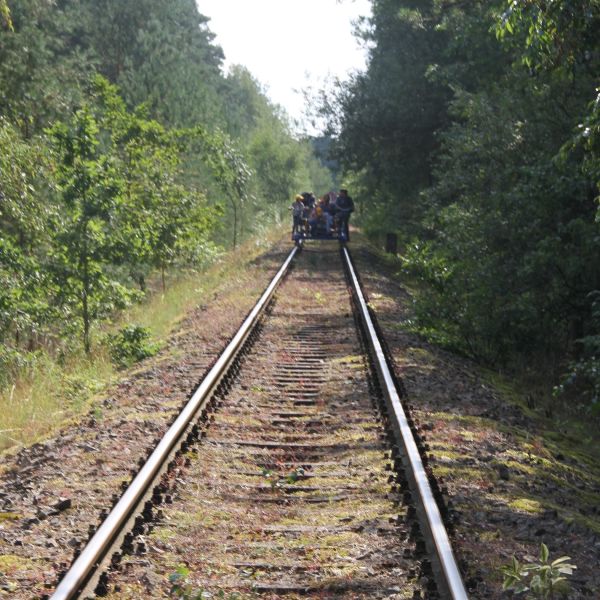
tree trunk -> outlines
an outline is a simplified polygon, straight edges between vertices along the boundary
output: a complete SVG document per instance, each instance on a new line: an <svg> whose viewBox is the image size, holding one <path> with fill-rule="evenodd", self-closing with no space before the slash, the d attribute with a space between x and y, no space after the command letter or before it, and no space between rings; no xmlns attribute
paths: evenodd
<svg viewBox="0 0 600 600"><path fill-rule="evenodd" d="M89 270L89 259L87 249L87 222L83 228L83 242L82 251L80 257L80 261L83 270L82 285L82 308L83 330L83 335L84 349L86 354L89 354L91 346L90 341L90 323L89 300L90 291Z"/></svg>
<svg viewBox="0 0 600 600"><path fill-rule="evenodd" d="M245 218L245 214L243 209L243 205L241 205L240 208L240 232L239 230L240 237L240 241L244 242L243 241L246 227Z"/></svg>
<svg viewBox="0 0 600 600"><path fill-rule="evenodd" d="M89 277L87 255L84 259L84 271L82 291L82 303L83 333L84 349L87 355L90 353L90 325L89 302Z"/></svg>
<svg viewBox="0 0 600 600"><path fill-rule="evenodd" d="M232 200L233 212L234 216L233 237L233 249L235 250L237 246L237 206L234 200Z"/></svg>

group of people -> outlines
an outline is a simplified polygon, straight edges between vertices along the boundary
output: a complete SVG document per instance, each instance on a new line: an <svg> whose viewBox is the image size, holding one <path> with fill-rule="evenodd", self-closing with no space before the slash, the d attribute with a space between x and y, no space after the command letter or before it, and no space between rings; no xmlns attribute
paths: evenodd
<svg viewBox="0 0 600 600"><path fill-rule="evenodd" d="M317 200L314 194L310 192L306 192L296 195L295 200L291 207L293 218L292 236L298 235L309 234L314 237L332 237L335 231L339 239L349 242L349 218L354 209L354 204L346 189L340 189L338 193L332 191L323 195Z"/></svg>

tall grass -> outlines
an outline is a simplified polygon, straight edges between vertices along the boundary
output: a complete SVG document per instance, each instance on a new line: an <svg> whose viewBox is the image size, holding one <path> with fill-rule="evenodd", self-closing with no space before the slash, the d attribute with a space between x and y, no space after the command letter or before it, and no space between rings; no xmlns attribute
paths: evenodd
<svg viewBox="0 0 600 600"><path fill-rule="evenodd" d="M150 285L151 292L144 301L115 316L112 325L105 324L94 331L95 344L90 355L85 356L76 340L68 340L59 352L38 351L8 377L10 383L0 391L0 451L23 444L29 444L39 440L70 419L75 418L89 410L92 399L118 377L119 373L110 360L107 349L100 342L107 332L133 322L151 330L153 340L163 341L187 312L199 304L209 304L216 290L244 270L247 264L261 254L281 236L281 231L273 231L260 238L247 241L235 251L224 254L204 269L193 272L189 270L174 272L167 281L167 288L164 294L157 280Z"/></svg>
<svg viewBox="0 0 600 600"><path fill-rule="evenodd" d="M58 357L41 350L31 357L26 366L20 368L14 373L12 383L0 394L0 451L20 443L36 441L51 428L83 410L87 405L87 400L110 380L115 371L103 347L99 347L88 357L83 352L71 353Z"/></svg>

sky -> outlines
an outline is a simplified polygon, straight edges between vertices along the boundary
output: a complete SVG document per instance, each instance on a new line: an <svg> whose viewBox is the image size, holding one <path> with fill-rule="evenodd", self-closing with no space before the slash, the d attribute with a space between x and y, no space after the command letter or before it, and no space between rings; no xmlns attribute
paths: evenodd
<svg viewBox="0 0 600 600"><path fill-rule="evenodd" d="M308 86L317 89L324 87L328 78L335 76L345 80L349 71L365 69L365 52L352 34L354 21L360 16L368 16L370 12L370 0L197 0L198 12L210 18L209 29L217 36L215 42L222 47L225 55L225 68L232 64L243 64L263 86L272 101L284 107L293 120L302 120L305 102L299 90Z"/></svg>

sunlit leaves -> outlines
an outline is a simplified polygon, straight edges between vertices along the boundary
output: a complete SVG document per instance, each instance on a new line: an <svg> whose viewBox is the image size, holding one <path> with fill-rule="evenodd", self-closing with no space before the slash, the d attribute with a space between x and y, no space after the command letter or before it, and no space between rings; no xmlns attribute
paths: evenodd
<svg viewBox="0 0 600 600"><path fill-rule="evenodd" d="M0 118L0 217L0 322L0 337L11 332L18 341L25 336L39 335L47 323L52 310L48 293L49 282L43 266L50 241L50 226L56 219L56 209L51 200L51 187L46 180L50 173L50 157L42 139L36 138L28 142L22 139L17 128L13 127L5 119Z"/></svg>
<svg viewBox="0 0 600 600"><path fill-rule="evenodd" d="M57 175L62 199L61 224L54 256L58 267L55 272L61 287L65 303L76 307L82 321L84 347L89 351L91 326L94 321L125 305L134 293L123 284L115 267L125 267L142 278L145 268L158 267L163 273L180 253L188 251L190 246L201 242L213 225L215 213L207 206L203 194L179 181L183 132L169 131L157 122L141 117L142 112L129 113L114 86L98 76L94 82L93 104L88 104L74 114L70 122L56 124L49 132L55 141L58 163ZM186 132L186 136L198 136L200 132Z"/></svg>
<svg viewBox="0 0 600 600"><path fill-rule="evenodd" d="M311 174L318 174L322 183L328 180L315 165L307 143L294 140L281 108L271 104L260 84L244 68L234 68L227 77L220 70L224 56L196 5L188 0L165 3L160 0L49 2L42 0L0 1L0 232L2 260L0 267L0 340L21 348L74 332L90 347L92 325L108 317L136 295L131 288L146 289L146 278L176 266L195 267L214 255L220 245L274 223L293 192L311 187ZM14 32L6 30L9 5Z"/></svg>
<svg viewBox="0 0 600 600"><path fill-rule="evenodd" d="M600 16L600 5L594 0L579 1L575 0L508 0L508 6L502 15L497 28L497 35L503 39L506 33L524 35L525 49L522 59L529 67L556 67L562 65L568 66L592 60L592 55L598 45L597 34L597 23Z"/></svg>
<svg viewBox="0 0 600 600"><path fill-rule="evenodd" d="M567 576L571 576L577 567L570 562L570 557L564 556L549 562L549 549L543 542L540 547L539 561L532 560L522 564L513 556L509 565L504 566L500 569L504 577L503 590L511 590L517 594L531 592L533 598L546 599L554 598L558 594L564 597L568 594Z"/></svg>
<svg viewBox="0 0 600 600"><path fill-rule="evenodd" d="M7 30L14 31L9 7L8 6L6 0L0 0L0 20L1 18L0 24L4 26Z"/></svg>

